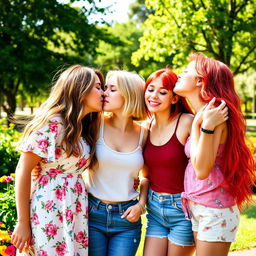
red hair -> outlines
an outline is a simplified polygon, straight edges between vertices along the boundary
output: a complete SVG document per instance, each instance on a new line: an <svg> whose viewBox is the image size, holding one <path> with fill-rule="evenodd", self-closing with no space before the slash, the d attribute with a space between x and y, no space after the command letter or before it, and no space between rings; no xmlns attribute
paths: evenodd
<svg viewBox="0 0 256 256"><path fill-rule="evenodd" d="M145 91L150 83L154 80L158 78L161 78L162 82L164 88L172 91L175 96L173 89L178 79L177 75L169 68L164 68L156 71L151 74L146 81L145 86ZM173 117L177 115L179 113L189 113L193 114L193 112L189 105L184 97L179 96L179 100L174 104L172 104L171 109L171 113ZM150 115L149 111L148 114Z"/></svg>
<svg viewBox="0 0 256 256"><path fill-rule="evenodd" d="M246 132L246 124L241 109L240 99L235 91L233 75L230 69L225 64L221 62L198 53L192 53L190 56L190 60L195 62L195 67L198 74L203 80L203 84L200 96L204 102L209 102L214 97L223 99L226 103L229 109L229 119L227 120L228 134L223 158L225 159L223 166L224 176L226 181L230 187L230 192L234 197L237 204L241 209L243 203L248 203L252 197L252 188L256 180L256 175L254 169L253 157L245 142Z"/></svg>

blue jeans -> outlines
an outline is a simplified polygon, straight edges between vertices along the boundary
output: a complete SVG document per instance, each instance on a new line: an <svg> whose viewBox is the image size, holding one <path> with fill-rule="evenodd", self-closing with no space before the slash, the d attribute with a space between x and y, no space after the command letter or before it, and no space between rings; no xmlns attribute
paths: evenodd
<svg viewBox="0 0 256 256"><path fill-rule="evenodd" d="M109 204L105 203L90 195L89 196L89 256L131 256L135 255L140 242L141 232L141 218L136 222L130 222L125 218L121 218L122 214L131 206L136 204L139 201L133 200L125 202L113 204Z"/></svg>
<svg viewBox="0 0 256 256"><path fill-rule="evenodd" d="M162 238L167 237L170 242L177 245L184 246L190 246L194 244L193 234L191 221L187 220L182 209L181 198L181 194L175 194L163 195L153 191L154 190L149 189L148 193L147 214L147 225L146 236L153 237L157 237Z"/></svg>

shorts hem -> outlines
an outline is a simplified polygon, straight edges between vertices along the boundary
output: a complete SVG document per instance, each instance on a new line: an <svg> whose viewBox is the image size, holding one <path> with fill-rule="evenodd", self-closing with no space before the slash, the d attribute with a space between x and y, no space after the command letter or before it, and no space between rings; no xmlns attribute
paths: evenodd
<svg viewBox="0 0 256 256"><path fill-rule="evenodd" d="M226 243L224 242L229 243L237 242L236 241L236 239L231 239L224 241L220 239L206 239L208 238L204 239L196 237L198 238L196 239L204 242L221 242Z"/></svg>
<svg viewBox="0 0 256 256"><path fill-rule="evenodd" d="M162 238L160 239L165 238L169 238L167 236L163 235L147 235L146 233L145 237L149 237Z"/></svg>
<svg viewBox="0 0 256 256"><path fill-rule="evenodd" d="M190 243L188 243L182 244L182 242L178 242L171 240L168 238L168 241L172 244L174 244L178 246L184 246L182 247L187 246L193 246L196 244L194 242Z"/></svg>

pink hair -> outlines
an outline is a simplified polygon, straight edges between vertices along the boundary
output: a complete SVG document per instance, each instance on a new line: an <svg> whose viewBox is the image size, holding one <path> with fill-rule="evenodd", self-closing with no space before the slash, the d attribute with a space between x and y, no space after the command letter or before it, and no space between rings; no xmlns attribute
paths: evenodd
<svg viewBox="0 0 256 256"><path fill-rule="evenodd" d="M145 91L150 83L154 80L160 77L162 81L163 85L164 88L173 92L173 89L178 79L177 75L169 68L164 68L156 71L151 74L146 81L145 87ZM172 117L176 116L176 114L181 113L190 113L192 114L193 112L184 97L179 96L179 99L177 103L172 105L171 108ZM151 114L149 113L148 113L149 115Z"/></svg>
<svg viewBox="0 0 256 256"><path fill-rule="evenodd" d="M203 84L200 97L205 102L209 102L214 97L222 99L225 101L229 109L229 119L227 120L228 134L223 158L225 159L223 169L226 182L230 185L230 192L234 197L240 209L244 203L248 203L252 197L252 187L255 183L256 179L252 154L247 146L245 141L246 131L246 124L241 110L241 106L239 97L235 91L233 75L230 69L223 63L198 53L192 53L190 56L190 60L196 62L196 70L198 74L203 80Z"/></svg>

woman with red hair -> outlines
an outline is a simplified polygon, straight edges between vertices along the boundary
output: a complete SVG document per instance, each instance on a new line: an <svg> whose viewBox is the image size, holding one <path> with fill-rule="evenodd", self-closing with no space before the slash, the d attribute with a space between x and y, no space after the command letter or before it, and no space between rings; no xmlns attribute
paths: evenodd
<svg viewBox="0 0 256 256"><path fill-rule="evenodd" d="M147 211L147 227L144 251L144 256L164 256L169 255L176 256L180 255L185 256L191 256L194 252L194 240L191 225L191 221L185 219L185 215L182 209L181 198L181 194L184 190L184 175L187 164L187 158L184 152L184 145L189 134L193 118L192 112L185 99L173 93L173 89L177 80L177 75L168 68L164 68L156 71L150 75L146 82L145 91L145 101L148 113L151 118L149 126L149 132L144 151L144 159L146 167L143 170L143 175L149 178L150 182L148 194Z"/></svg>
<svg viewBox="0 0 256 256"><path fill-rule="evenodd" d="M235 239L236 232L238 228L240 212L239 211L243 203L248 202L251 198L252 192L251 188L255 180L255 174L253 168L253 160L250 152L245 142L245 137L246 125L241 110L240 101L238 96L235 91L234 86L233 74L227 66L221 62L207 57L202 54L197 54L193 53L190 57L190 62L183 73L178 76L178 80L173 91L181 96L186 97L190 102L196 113L192 126L191 135L185 146L185 152L190 159L185 174L185 181L184 183L185 191L182 196L184 209L187 209L190 215L192 223L196 245L197 256L210 256L214 255L223 256L227 256L231 244ZM225 111L225 102L229 110L228 116L224 114L224 123L220 123L213 118L218 108L220 113Z"/></svg>

